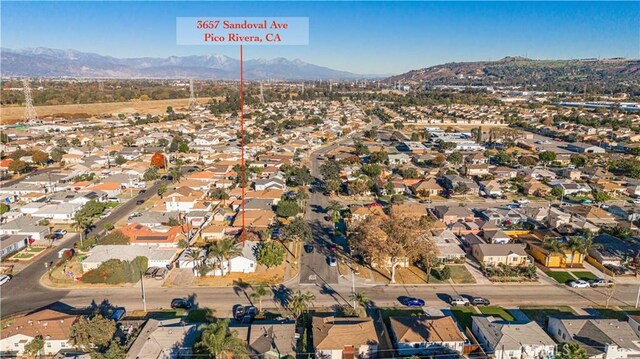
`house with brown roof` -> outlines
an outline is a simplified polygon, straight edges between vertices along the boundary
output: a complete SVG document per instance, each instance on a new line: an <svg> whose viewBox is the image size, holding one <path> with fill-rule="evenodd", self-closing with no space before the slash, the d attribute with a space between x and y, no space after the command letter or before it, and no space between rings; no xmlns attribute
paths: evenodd
<svg viewBox="0 0 640 359"><path fill-rule="evenodd" d="M123 234L129 238L130 245L152 245L160 247L176 247L180 239L186 239L185 233L189 233L189 226L187 225L169 227L165 226L160 226L153 229L138 223L133 223L119 229Z"/></svg>
<svg viewBox="0 0 640 359"><path fill-rule="evenodd" d="M318 357L339 358L372 358L376 355L379 342L372 318L362 318L352 317L342 318L330 316L313 316L312 322L313 347Z"/></svg>
<svg viewBox="0 0 640 359"><path fill-rule="evenodd" d="M76 315L72 315L49 309L43 309L29 314L4 321L0 332L0 357L19 355L24 355L25 345L35 338L40 336L44 341L43 353L46 355L54 355L64 349L71 349L72 347L68 340L68 335L71 327L78 318Z"/></svg>
<svg viewBox="0 0 640 359"><path fill-rule="evenodd" d="M473 221L474 217L475 217L472 211L466 207L439 206L434 207L434 211L438 218L442 220L446 225L452 224L459 221Z"/></svg>
<svg viewBox="0 0 640 359"><path fill-rule="evenodd" d="M355 206L350 208L351 214L351 219L350 223L352 224L360 222L372 216L386 216L382 207L380 206Z"/></svg>
<svg viewBox="0 0 640 359"><path fill-rule="evenodd" d="M430 355L463 354L466 337L458 328L451 316L440 317L413 316L389 317L390 327L390 334L399 355L403 356L414 355Z"/></svg>
<svg viewBox="0 0 640 359"><path fill-rule="evenodd" d="M496 266L499 264L503 264L509 266L517 266L530 264L530 260L529 257L525 251L524 246L520 244L474 244L472 247L472 254L480 263L486 266Z"/></svg>
<svg viewBox="0 0 640 359"><path fill-rule="evenodd" d="M540 197L548 196L551 192L551 187L539 181L535 180L527 181L523 186L523 190L522 190L525 195L532 195Z"/></svg>
<svg viewBox="0 0 640 359"><path fill-rule="evenodd" d="M428 197L441 195L444 191L444 188L440 184L439 185L434 177L429 179L423 180L410 187L414 195L421 197Z"/></svg>

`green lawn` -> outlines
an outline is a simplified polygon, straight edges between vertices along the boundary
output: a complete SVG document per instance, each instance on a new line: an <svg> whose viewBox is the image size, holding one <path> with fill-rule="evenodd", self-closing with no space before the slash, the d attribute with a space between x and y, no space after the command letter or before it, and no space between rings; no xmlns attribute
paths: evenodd
<svg viewBox="0 0 640 359"><path fill-rule="evenodd" d="M202 323L211 321L214 313L211 309L205 308L201 309L195 309L190 311L187 316L186 321L192 323Z"/></svg>
<svg viewBox="0 0 640 359"><path fill-rule="evenodd" d="M587 280L597 279L599 277L597 276L591 272L587 271L581 271L579 272L572 272L573 275L580 279Z"/></svg>
<svg viewBox="0 0 640 359"><path fill-rule="evenodd" d="M510 313L503 308L498 306L479 306L478 308L482 314L497 317L499 317L506 321L514 321L515 319Z"/></svg>
<svg viewBox="0 0 640 359"><path fill-rule="evenodd" d="M549 271L544 273L548 275L548 276L556 280L558 283L563 284L567 284L572 281L576 279L571 273L564 271Z"/></svg>
<svg viewBox="0 0 640 359"><path fill-rule="evenodd" d="M457 322L464 328L470 328L472 321L471 317L478 314L474 307L453 307L450 309Z"/></svg>
<svg viewBox="0 0 640 359"><path fill-rule="evenodd" d="M39 247L30 247L25 251L33 253L38 253L44 250L45 250L45 248Z"/></svg>
<svg viewBox="0 0 640 359"><path fill-rule="evenodd" d="M520 307L520 310L530 319L536 322L544 328L546 328L548 317L569 317L577 315L569 306L559 306L557 307Z"/></svg>
<svg viewBox="0 0 640 359"><path fill-rule="evenodd" d="M106 207L107 209L111 209L116 207L120 205L120 203L116 202L108 202L106 205Z"/></svg>
<svg viewBox="0 0 640 359"><path fill-rule="evenodd" d="M464 265L449 265L451 275L451 279L455 284L459 284L476 283L474 278Z"/></svg>
<svg viewBox="0 0 640 359"><path fill-rule="evenodd" d="M382 317L384 321L387 326L389 325L389 317L394 316L400 316L425 315L424 311L420 309L412 309L406 308L408 309L398 308L381 308L380 311Z"/></svg>

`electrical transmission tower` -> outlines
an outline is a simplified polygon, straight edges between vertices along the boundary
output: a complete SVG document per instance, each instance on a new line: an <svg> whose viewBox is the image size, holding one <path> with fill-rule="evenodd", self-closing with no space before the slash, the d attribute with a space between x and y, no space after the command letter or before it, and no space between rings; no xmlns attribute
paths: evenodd
<svg viewBox="0 0 640 359"><path fill-rule="evenodd" d="M24 116L25 122L31 122L37 120L37 114L33 105L32 101L31 90L29 84L29 79L23 79L23 88L25 100L25 111Z"/></svg>
<svg viewBox="0 0 640 359"><path fill-rule="evenodd" d="M189 109L191 111L197 110L196 109L198 104L195 97L193 84L193 80L191 78L189 84L190 90Z"/></svg>

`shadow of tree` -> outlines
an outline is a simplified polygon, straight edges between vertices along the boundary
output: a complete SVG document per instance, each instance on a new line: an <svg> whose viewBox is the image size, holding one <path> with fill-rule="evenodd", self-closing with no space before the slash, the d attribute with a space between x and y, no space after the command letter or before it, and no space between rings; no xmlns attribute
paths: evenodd
<svg viewBox="0 0 640 359"><path fill-rule="evenodd" d="M271 286L271 290L273 294L273 300L278 304L284 308L287 308L292 296L293 292L291 289L282 284L275 286Z"/></svg>

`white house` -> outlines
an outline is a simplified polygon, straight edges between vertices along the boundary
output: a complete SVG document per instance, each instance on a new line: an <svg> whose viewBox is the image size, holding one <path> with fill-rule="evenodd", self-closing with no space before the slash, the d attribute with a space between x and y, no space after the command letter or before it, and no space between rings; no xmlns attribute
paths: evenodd
<svg viewBox="0 0 640 359"><path fill-rule="evenodd" d="M547 330L559 343L572 342L577 342L586 352L589 358L606 359L623 359L640 356L640 339L629 322L622 322L616 319L590 319L586 318L568 319L562 319L550 317Z"/></svg>
<svg viewBox="0 0 640 359"><path fill-rule="evenodd" d="M242 254L225 261L220 265L213 266L215 269L206 274L209 275L213 275L217 276L230 273L251 273L255 272L257 264L257 260L254 254L255 249L259 242L250 241L246 241L244 246L242 249ZM199 276L200 274L194 268L194 275ZM217 259L210 259L216 263L217 263Z"/></svg>
<svg viewBox="0 0 640 359"><path fill-rule="evenodd" d="M534 322L523 323L519 322L506 322L492 316L486 317L472 316L472 332L479 342L487 354L493 354L494 358L513 359L535 359L553 357L555 353L556 346L554 341Z"/></svg>
<svg viewBox="0 0 640 359"><path fill-rule="evenodd" d="M390 334L400 356L419 355L428 355L463 354L466 337L458 328L454 320L449 316L442 317L410 316L401 316L397 317L390 317Z"/></svg>
<svg viewBox="0 0 640 359"><path fill-rule="evenodd" d="M19 235L0 235L0 249L1 257L3 258L7 255L14 253L24 248L28 245L29 241L29 235Z"/></svg>
<svg viewBox="0 0 640 359"><path fill-rule="evenodd" d="M82 268L84 272L98 268L104 262L111 259L116 259L124 261L132 261L139 256L148 258L148 267L166 267L170 265L176 257L177 253L175 249L160 249L155 246L131 245L99 245L92 248L82 262Z"/></svg>
<svg viewBox="0 0 640 359"><path fill-rule="evenodd" d="M67 223L72 222L75 215L83 206L79 204L73 204L70 203L66 204L50 204L42 207L36 212L31 215L35 218L52 220L50 222Z"/></svg>
<svg viewBox="0 0 640 359"><path fill-rule="evenodd" d="M26 315L17 317L3 325L2 330L0 330L0 357L16 355L23 355L25 346L37 336L41 336L44 341L44 346L43 351L45 355L54 355L64 349L71 349L72 347L68 340L68 335L71 327L78 317L77 316L64 313L49 309L43 309Z"/></svg>

